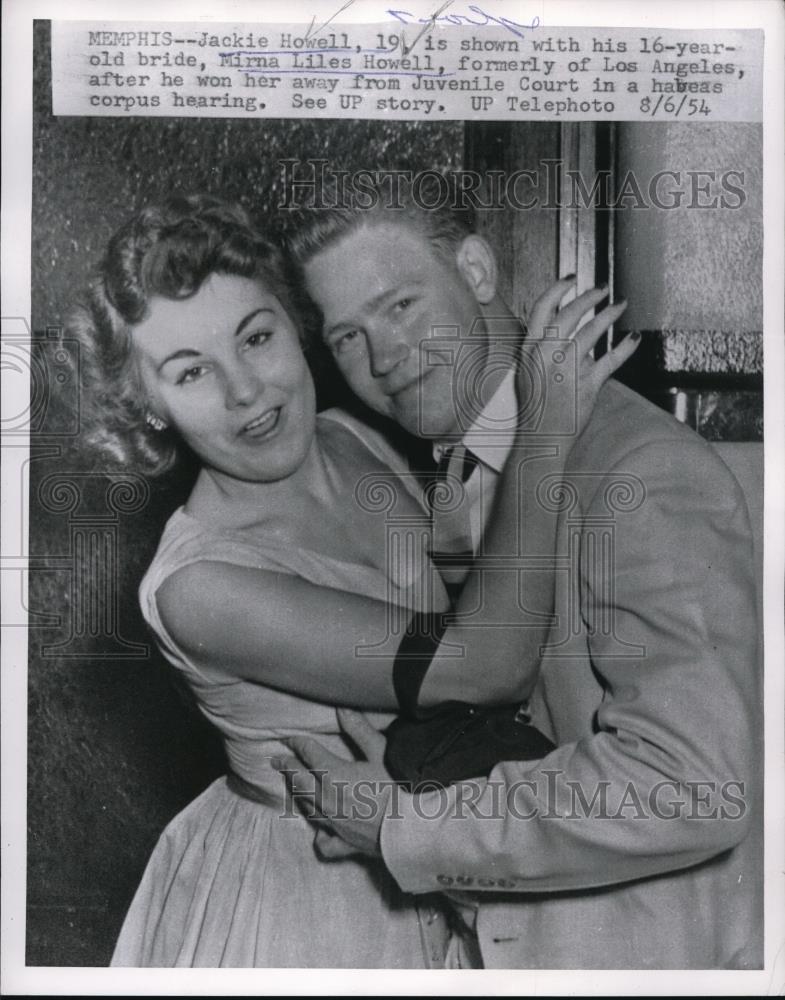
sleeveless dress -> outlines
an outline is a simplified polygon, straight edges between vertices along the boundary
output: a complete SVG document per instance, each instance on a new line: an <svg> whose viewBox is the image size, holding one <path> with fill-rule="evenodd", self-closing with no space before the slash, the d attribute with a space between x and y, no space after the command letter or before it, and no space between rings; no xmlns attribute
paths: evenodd
<svg viewBox="0 0 785 1000"><path fill-rule="evenodd" d="M154 850L122 928L112 960L112 966L428 968L435 964L433 934L424 925L443 919L427 898L404 895L379 859L356 859L322 862L313 850L314 829L286 799L283 777L269 765L269 757L290 752L282 740L296 734L311 734L337 756L352 757L341 736L334 707L194 665L167 633L157 610L156 592L166 578L180 568L197 561L218 561L291 573L320 586L354 592L389 602L392 589L402 607L411 607L415 594L430 586L435 604L446 607L435 573L427 583L413 577L430 571L425 564L401 571L402 562L391 560L391 573L404 572L404 578L392 579L385 572L283 544L281 538L251 541L232 530L211 531L180 508L169 520L156 554L139 590L143 612L166 658L182 673L194 692L202 713L221 731L231 770L258 789L259 802L237 794L227 776L215 781L168 825ZM406 477L402 460L379 435L340 411L328 411L317 418L318 432L335 433L337 424L355 435L349 445L370 451L369 461ZM369 712L370 723L382 729L393 716Z"/></svg>

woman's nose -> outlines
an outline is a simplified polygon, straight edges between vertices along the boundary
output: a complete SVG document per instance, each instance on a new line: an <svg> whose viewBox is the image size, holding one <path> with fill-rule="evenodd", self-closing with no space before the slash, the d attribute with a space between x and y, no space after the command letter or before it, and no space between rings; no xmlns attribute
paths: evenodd
<svg viewBox="0 0 785 1000"><path fill-rule="evenodd" d="M390 372L398 365L409 357L410 347L404 338L398 333L389 329L368 332L369 348L371 372L374 377L382 377Z"/></svg>
<svg viewBox="0 0 785 1000"><path fill-rule="evenodd" d="M261 383L258 374L248 366L239 362L225 372L225 391L226 405L228 409L245 406L255 401L262 389Z"/></svg>

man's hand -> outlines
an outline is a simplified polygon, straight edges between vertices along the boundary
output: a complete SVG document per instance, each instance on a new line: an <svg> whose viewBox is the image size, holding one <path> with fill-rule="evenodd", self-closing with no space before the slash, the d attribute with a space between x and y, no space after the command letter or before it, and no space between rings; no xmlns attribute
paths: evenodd
<svg viewBox="0 0 785 1000"><path fill-rule="evenodd" d="M325 859L338 859L357 854L381 857L379 842L382 821L394 784L383 764L385 737L372 727L362 713L340 708L337 713L342 730L359 748L366 760L347 761L331 753L311 737L292 737L287 741L296 756L273 758L272 765L284 775L290 792L301 811L318 827L314 845L318 854Z"/></svg>

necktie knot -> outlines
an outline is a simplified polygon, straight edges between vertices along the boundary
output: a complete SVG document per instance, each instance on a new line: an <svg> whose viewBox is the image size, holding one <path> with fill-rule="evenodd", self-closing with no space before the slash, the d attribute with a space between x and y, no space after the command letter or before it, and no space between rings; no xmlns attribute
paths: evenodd
<svg viewBox="0 0 785 1000"><path fill-rule="evenodd" d="M435 477L437 481L445 479L449 475L456 477L462 484L466 483L476 465L476 459L466 446L459 444L444 449L437 465Z"/></svg>

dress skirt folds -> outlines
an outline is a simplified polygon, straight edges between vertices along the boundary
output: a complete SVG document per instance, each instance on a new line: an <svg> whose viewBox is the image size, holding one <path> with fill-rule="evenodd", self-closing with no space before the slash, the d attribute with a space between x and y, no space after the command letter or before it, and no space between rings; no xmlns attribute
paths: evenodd
<svg viewBox="0 0 785 1000"><path fill-rule="evenodd" d="M116 966L174 967L289 967L426 968L420 921L414 898L401 892L380 861L321 862L313 850L314 831L304 819L284 805L264 805L238 796L221 777L174 819L158 841L125 922L111 963Z"/></svg>

